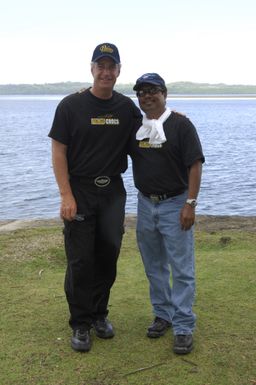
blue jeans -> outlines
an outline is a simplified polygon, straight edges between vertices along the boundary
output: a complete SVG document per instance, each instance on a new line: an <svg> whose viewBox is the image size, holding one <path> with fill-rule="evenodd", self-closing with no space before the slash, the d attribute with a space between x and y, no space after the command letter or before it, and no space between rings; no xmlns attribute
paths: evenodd
<svg viewBox="0 0 256 385"><path fill-rule="evenodd" d="M174 335L181 334L192 334L195 326L195 321L196 317L192 310L195 293L194 248L194 241L193 228L187 231L181 230L180 219L180 212L184 204L187 197L187 192L165 200L158 203L154 203L148 198L138 192L137 238L138 244L145 270L150 286L150 296L154 314L172 323L173 331ZM170 283L170 278L172 278L172 286Z"/></svg>

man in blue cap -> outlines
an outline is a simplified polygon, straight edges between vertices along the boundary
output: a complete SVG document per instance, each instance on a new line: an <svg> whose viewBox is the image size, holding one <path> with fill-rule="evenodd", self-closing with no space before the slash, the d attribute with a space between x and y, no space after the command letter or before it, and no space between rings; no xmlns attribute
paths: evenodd
<svg viewBox="0 0 256 385"><path fill-rule="evenodd" d="M121 68L119 52L116 46L110 43L101 43L94 49L91 62L91 71L94 81L90 88L65 97L57 107L51 130L53 167L61 198L60 214L64 222L65 249L67 258L67 266L65 282L65 290L70 312L69 324L73 330L71 341L72 348L77 351L86 352L90 350L92 342L90 331L92 326L97 336L105 339L114 337L114 329L107 318L110 290L116 278L116 265L122 240L126 194L121 175L127 168L127 143L135 121L141 119L141 113L131 99L113 90Z"/></svg>
<svg viewBox="0 0 256 385"><path fill-rule="evenodd" d="M193 333L196 317L192 310L195 292L193 224L195 220L195 210L200 184L202 168L204 158L199 138L195 128L189 119L182 115L171 111L166 105L167 91L164 79L156 73L146 73L137 79L134 89L136 91L140 107L145 113L142 124L134 136L131 142L130 154L133 162L133 171L135 186L139 190L138 199L137 240L140 251L150 286L150 296L155 318L147 331L147 337L156 338L162 336L172 325L174 336L174 352L178 354L185 354L191 352L193 345ZM170 276L172 272L172 287L170 283Z"/></svg>

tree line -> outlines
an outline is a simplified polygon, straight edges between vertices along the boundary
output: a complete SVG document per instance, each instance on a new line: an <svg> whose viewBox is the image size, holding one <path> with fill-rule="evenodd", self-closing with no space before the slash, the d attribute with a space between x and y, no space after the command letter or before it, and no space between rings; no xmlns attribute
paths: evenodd
<svg viewBox="0 0 256 385"><path fill-rule="evenodd" d="M199 83L187 82L175 82L167 84L168 94L172 95L240 95L256 95L256 85L229 85L221 83L219 84ZM92 83L74 82L60 82L58 83L32 84L12 84L0 85L0 95L65 95L76 92L84 88L90 87ZM130 84L118 84L114 87L117 91L128 95L134 95L133 84L129 83Z"/></svg>

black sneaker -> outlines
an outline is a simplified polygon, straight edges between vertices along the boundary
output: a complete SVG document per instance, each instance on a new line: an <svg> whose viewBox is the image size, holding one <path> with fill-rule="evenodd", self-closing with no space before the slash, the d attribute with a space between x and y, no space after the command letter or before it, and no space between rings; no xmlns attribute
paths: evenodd
<svg viewBox="0 0 256 385"><path fill-rule="evenodd" d="M71 339L71 347L75 350L81 352L88 352L91 348L91 340L90 331L86 329L78 328L73 330L73 335Z"/></svg>
<svg viewBox="0 0 256 385"><path fill-rule="evenodd" d="M96 320L93 322L93 326L95 330L96 335L100 338L106 339L113 338L115 334L114 331L113 327L109 320L105 318L100 319Z"/></svg>
<svg viewBox="0 0 256 385"><path fill-rule="evenodd" d="M189 335L176 335L174 338L174 344L173 351L177 354L186 354L191 352L193 348L193 338L191 334Z"/></svg>
<svg viewBox="0 0 256 385"><path fill-rule="evenodd" d="M159 317L155 317L154 321L153 322L149 327L147 332L147 336L150 338L157 338L164 335L168 329L169 328L171 327L171 323Z"/></svg>

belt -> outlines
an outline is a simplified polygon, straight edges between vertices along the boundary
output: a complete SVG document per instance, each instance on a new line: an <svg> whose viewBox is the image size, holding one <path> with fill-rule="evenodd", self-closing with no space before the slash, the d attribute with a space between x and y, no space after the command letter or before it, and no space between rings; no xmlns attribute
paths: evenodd
<svg viewBox="0 0 256 385"><path fill-rule="evenodd" d="M96 178L92 177L76 176L71 175L69 180L76 181L83 183L93 184L97 186L98 187L105 187L109 185L109 184L113 182L121 179L121 175L111 176L112 177L103 175L95 177Z"/></svg>
<svg viewBox="0 0 256 385"><path fill-rule="evenodd" d="M183 190L181 191L172 193L154 194L142 193L145 197L149 198L152 202L157 203L159 202L175 196L182 194L185 191Z"/></svg>

